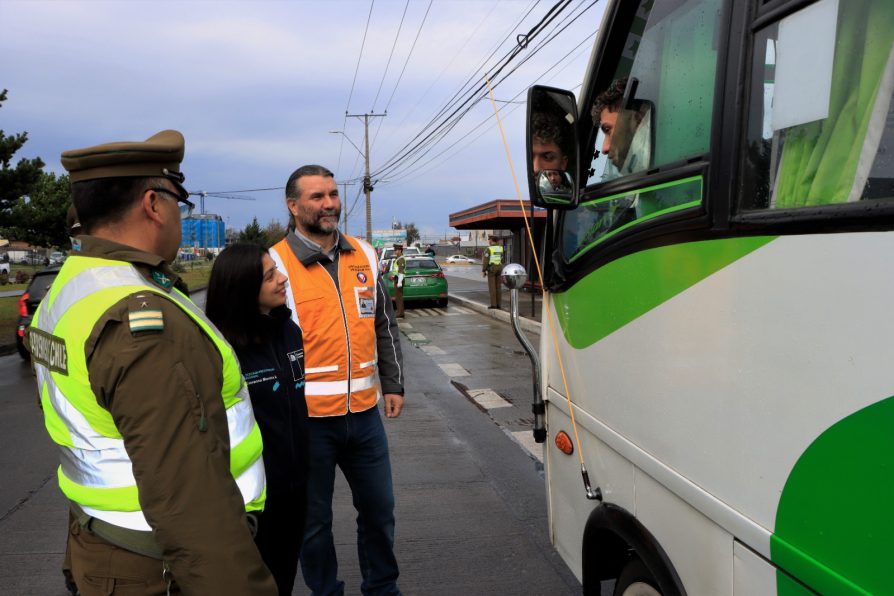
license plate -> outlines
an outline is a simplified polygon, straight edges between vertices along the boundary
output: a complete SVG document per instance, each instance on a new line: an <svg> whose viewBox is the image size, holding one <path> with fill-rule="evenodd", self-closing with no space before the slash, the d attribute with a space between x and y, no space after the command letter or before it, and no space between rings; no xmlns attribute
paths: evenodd
<svg viewBox="0 0 894 596"><path fill-rule="evenodd" d="M425 278L421 277L412 277L407 279L407 284L413 286L420 286L425 285Z"/></svg>

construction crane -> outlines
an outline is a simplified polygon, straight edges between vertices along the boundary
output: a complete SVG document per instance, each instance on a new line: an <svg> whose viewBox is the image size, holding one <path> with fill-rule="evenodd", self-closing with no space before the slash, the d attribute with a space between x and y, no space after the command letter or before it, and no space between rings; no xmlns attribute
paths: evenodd
<svg viewBox="0 0 894 596"><path fill-rule="evenodd" d="M256 199L250 196L238 196L230 194L202 191L193 191L188 193L190 196L199 196L200 210L200 214L205 214L205 197L221 198L231 200L240 200L255 201Z"/></svg>

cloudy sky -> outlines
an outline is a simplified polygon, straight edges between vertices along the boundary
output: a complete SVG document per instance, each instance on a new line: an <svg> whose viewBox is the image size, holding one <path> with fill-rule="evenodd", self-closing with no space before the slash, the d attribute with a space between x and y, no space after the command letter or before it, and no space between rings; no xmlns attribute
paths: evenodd
<svg viewBox="0 0 894 596"><path fill-rule="evenodd" d="M283 190L252 190L282 187L292 170L305 163L320 163L334 170L339 181L352 181L363 175L363 160L344 136L328 132L341 129L356 146L363 148L363 121L344 114L385 113L370 121L371 169L379 180L372 195L373 229L388 228L394 219L416 223L425 236L449 235L448 214L496 198L517 198L512 176L490 100L471 93L516 45L516 36L533 28L554 6L555 0L235 1L154 1L0 0L0 88L8 88L8 98L0 110L0 128L8 134L27 130L30 140L15 158L41 156L49 171L63 173L58 156L64 150L116 140L142 140L167 127L182 131L186 139L186 186L192 191L223 192L255 201L207 197L205 211L221 215L229 226L241 228L255 216L262 225L284 216ZM602 13L603 1L574 0L499 74L495 91L516 172L524 172L525 89L535 82L578 91ZM343 207L349 209L349 233L364 235L365 211L359 183L345 188ZM446 133L418 152L402 157L403 150L431 137L430 122ZM474 106L457 123L444 121L469 96Z"/></svg>

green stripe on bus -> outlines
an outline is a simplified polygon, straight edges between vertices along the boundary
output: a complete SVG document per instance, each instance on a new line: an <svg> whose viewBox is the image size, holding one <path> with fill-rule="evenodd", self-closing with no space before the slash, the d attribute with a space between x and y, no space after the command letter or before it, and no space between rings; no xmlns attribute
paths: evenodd
<svg viewBox="0 0 894 596"><path fill-rule="evenodd" d="M637 189L599 198L582 204L581 206L596 205L607 203L627 196L638 195L662 190L675 187L683 187L690 185L698 188L692 195L698 197L693 200L652 212L616 228L602 235L594 241L578 249L568 262L574 262L597 245L619 233L633 226L637 226L642 222L664 215L700 205L702 196L702 179L699 175L690 177L665 183Z"/></svg>
<svg viewBox="0 0 894 596"><path fill-rule="evenodd" d="M774 534L771 538L771 554L773 562L817 592L824 594L878 594L891 592L890 554L894 523L891 509L894 504L894 397L889 397L852 414L833 425L814 440L797 461L786 482L777 510ZM778 583L779 594L794 594L783 588L783 582ZM797 396L809 407L809 396Z"/></svg>
<svg viewBox="0 0 894 596"><path fill-rule="evenodd" d="M561 328L568 343L575 348L582 349L597 342L685 290L739 259L771 242L776 237L744 237L673 245L638 252L609 263L585 277L565 292L552 294Z"/></svg>

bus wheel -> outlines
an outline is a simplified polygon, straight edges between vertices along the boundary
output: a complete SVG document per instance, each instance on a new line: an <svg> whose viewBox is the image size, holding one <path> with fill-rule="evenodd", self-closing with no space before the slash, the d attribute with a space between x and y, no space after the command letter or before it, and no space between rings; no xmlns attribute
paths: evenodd
<svg viewBox="0 0 894 596"><path fill-rule="evenodd" d="M658 584L643 562L638 558L633 558L624 567L616 582L614 592L614 596L661 596L661 593L657 587Z"/></svg>

